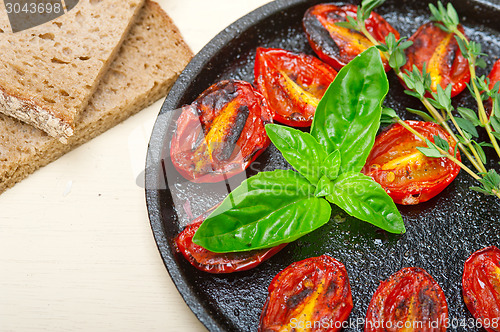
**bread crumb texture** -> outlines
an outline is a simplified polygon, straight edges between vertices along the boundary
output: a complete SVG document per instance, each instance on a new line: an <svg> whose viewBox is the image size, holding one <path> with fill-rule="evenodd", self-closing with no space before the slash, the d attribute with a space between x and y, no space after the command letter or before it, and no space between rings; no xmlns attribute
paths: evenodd
<svg viewBox="0 0 500 332"><path fill-rule="evenodd" d="M73 132L76 118L86 106L90 98L116 54L143 4L143 0L80 0L77 6L66 14L56 19L36 27L16 33L2 34L0 40L0 47L2 54L0 61L0 112L15 117L24 122L31 124L53 136L60 137L69 137Z"/></svg>
<svg viewBox="0 0 500 332"><path fill-rule="evenodd" d="M90 100L85 110L76 118L74 135L68 138L68 144L62 144L58 139L19 121L0 114L0 193L12 186L39 168L53 161L69 151L112 127L165 95L173 84L180 73L192 57L192 53L172 21L156 2L147 0L137 19L137 23L132 27L117 56L110 66Z"/></svg>

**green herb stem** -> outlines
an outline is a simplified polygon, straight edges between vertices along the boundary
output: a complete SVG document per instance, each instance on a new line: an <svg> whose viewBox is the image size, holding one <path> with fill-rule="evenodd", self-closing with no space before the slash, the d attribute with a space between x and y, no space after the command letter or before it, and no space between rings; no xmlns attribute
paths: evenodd
<svg viewBox="0 0 500 332"><path fill-rule="evenodd" d="M458 146L460 150L469 160L476 169L480 172L486 172L486 169L480 158L478 153L474 146L468 141L467 149L458 139L443 117L432 105L425 97L420 100L426 108L439 125L443 127L454 140ZM372 36L366 28L365 24L360 24L359 29L374 45L381 45L381 43ZM403 74L399 69L394 71L398 77L403 81ZM391 56L386 52L382 52L387 59ZM455 126L459 132L461 131L460 127L453 121ZM497 151L500 157L500 146ZM469 153L468 148L473 154ZM490 136L494 139L493 135ZM460 135L464 136L463 133Z"/></svg>
<svg viewBox="0 0 500 332"><path fill-rule="evenodd" d="M492 144L499 157L500 157L500 147L495 137L492 132L493 132L489 121L485 124L485 128Z"/></svg>
<svg viewBox="0 0 500 332"><path fill-rule="evenodd" d="M433 117L438 123L441 126L445 129L455 142L458 146L460 150L467 158L476 169L477 171L482 172L486 172L486 169L479 156L478 152L469 141L467 145L467 149L462 143L460 143L457 137L448 124L441 115L428 100L425 96L421 101L426 108ZM453 119L453 117L450 117L455 127L460 132L462 136L464 136L460 128L457 123ZM468 151L470 150L473 155Z"/></svg>
<svg viewBox="0 0 500 332"><path fill-rule="evenodd" d="M472 60L469 63L469 68L471 76L471 81L474 93L474 97L476 100L478 107L478 111L480 120L483 125L484 125L488 122L488 118L485 109L481 96L481 94L479 90L475 81L477 76L475 70L475 62L476 61ZM473 59L473 57L470 58Z"/></svg>
<svg viewBox="0 0 500 332"><path fill-rule="evenodd" d="M369 39L370 42L374 45L380 45L380 42L373 37L366 28L365 24L364 23L359 27L361 32L365 35L365 37Z"/></svg>
<svg viewBox="0 0 500 332"><path fill-rule="evenodd" d="M394 234L401 234L405 232L404 222L395 203L382 186L361 172L373 147L382 115L382 103L390 88L379 51L373 46L354 59L340 71L320 101L315 113L310 133L303 132L289 127L272 124L266 125L266 132L274 145L295 170L277 170L269 172L261 172L249 178L231 192L224 200L204 221L194 235L193 242L213 252L221 253L253 250L267 248L294 241L329 222L332 213L331 202L353 217L372 224Z"/></svg>
<svg viewBox="0 0 500 332"><path fill-rule="evenodd" d="M421 101L430 114L439 125L445 129L458 146L460 150L469 160L475 169L481 174L487 174L486 168L477 150L469 139L464 146L460 141L448 124L446 120L446 113L442 110L442 114L432 105L426 97L421 97ZM476 73L475 68L477 55L469 51L469 66L471 75L471 79L474 92L474 96L477 102L480 121L485 128L496 152L500 157L500 147L492 131L491 125L486 113L481 95L476 83ZM483 179L479 175L475 173L454 156L436 146L442 155L454 162L475 179L479 180ZM368 31L364 23L358 21L358 30L364 34L375 46L383 45L373 37ZM458 23L450 31L458 36L466 45L470 51L470 43L462 32L457 29ZM424 137L414 130L400 119L397 120L400 124L421 139L425 141ZM467 137L452 115L448 115L461 137ZM395 73L400 79L404 81L404 77L399 67L394 69ZM386 51L380 51L389 60L391 55ZM500 199L500 191L494 190L491 191Z"/></svg>
<svg viewBox="0 0 500 332"><path fill-rule="evenodd" d="M482 178L465 165L459 160L447 152L436 146L436 147L443 156L449 159L455 163L463 169L475 179L479 180ZM426 138L421 134L410 126L400 119L398 119L398 123L402 126L420 139L425 142Z"/></svg>
<svg viewBox="0 0 500 332"><path fill-rule="evenodd" d="M481 94L477 86L476 81L477 76L475 68L476 66L476 56L469 51L468 57L469 59L469 69L471 77L471 81L475 98L478 106L478 110L480 121L484 126L488 121L486 113L482 99ZM456 29L452 32L455 34L464 42L468 50L470 50L470 44L468 40L464 34L460 30Z"/></svg>
<svg viewBox="0 0 500 332"><path fill-rule="evenodd" d="M474 96L477 102L478 108L479 118L486 131L495 150L498 156L500 157L500 147L495 137L492 133L493 131L491 127L490 122L486 113L480 92L475 82L476 74L475 75L474 65L470 65L471 71L471 79L472 85L474 92Z"/></svg>
<svg viewBox="0 0 500 332"><path fill-rule="evenodd" d="M436 110L428 100L426 97L422 97L424 98L420 99L422 103L429 112L438 123L441 126L447 130L453 138L454 140L458 142L458 139L444 119L442 115Z"/></svg>
<svg viewBox="0 0 500 332"><path fill-rule="evenodd" d="M476 55L469 51L469 68L471 77L471 81L475 99L477 103L480 122L484 127L497 154L500 158L500 147L495 137L492 133L492 129L490 125L490 121L487 116L482 97L478 87L476 83L477 76L475 68L476 66ZM470 44L468 40L464 34L456 28L453 32L464 42L468 50L470 50Z"/></svg>
<svg viewBox="0 0 500 332"><path fill-rule="evenodd" d="M480 176L475 173L468 167L459 160L452 155L437 146L434 147L442 154L442 155L450 160L456 164L462 169L470 175L476 180L478 180L478 181L482 179ZM426 138L424 136L400 119L397 119L397 123L399 124L416 136L420 139L425 142ZM493 193L499 198L500 198L500 192L496 191L497 190L492 190Z"/></svg>
<svg viewBox="0 0 500 332"><path fill-rule="evenodd" d="M467 158L478 172L486 172L486 169L480 158L478 153L476 149L475 149L470 142L468 145L471 150L473 154L472 156L462 143L458 142L457 143L460 150Z"/></svg>
<svg viewBox="0 0 500 332"><path fill-rule="evenodd" d="M466 155L469 160L478 171L486 173L487 171L485 166L481 160L481 159L476 149L472 144L470 140L468 140L466 144L467 146L474 156L474 160L469 157L468 154L468 150L463 147L462 143L458 142L456 143L459 144L459 149ZM465 138L465 135L463 131L456 121L454 117L450 114L450 118L455 127L458 131L461 136ZM477 161L477 164L474 164L474 161Z"/></svg>

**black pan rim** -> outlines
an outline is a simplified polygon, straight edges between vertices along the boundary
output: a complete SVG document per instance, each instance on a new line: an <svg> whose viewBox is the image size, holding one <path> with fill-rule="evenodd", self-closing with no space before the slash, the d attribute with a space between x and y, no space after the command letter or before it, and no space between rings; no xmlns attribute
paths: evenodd
<svg viewBox="0 0 500 332"><path fill-rule="evenodd" d="M177 289L188 306L203 325L210 331L223 331L224 329L211 315L209 311L200 303L192 289L182 277L179 267L175 264L173 252L169 248L169 244L165 234L160 215L160 199L158 190L147 188L156 188L161 157L161 153L164 136L162 129L169 119L168 112L174 109L187 84L198 75L213 55L223 46L248 28L278 11L308 0L276 0L258 8L234 22L230 26L219 33L196 54L180 75L167 96L161 108L153 129L148 148L146 163L145 182L145 191L146 203L152 230L159 251L166 268Z"/></svg>
<svg viewBox="0 0 500 332"><path fill-rule="evenodd" d="M192 288L182 276L179 266L175 262L174 254L170 249L170 245L165 233L160 213L160 195L157 189L158 183L158 174L162 172L161 165L161 154L165 133L162 129L169 122L171 117L169 111L177 108L180 98L191 81L197 77L209 61L222 47L254 25L279 11L295 5L304 3L309 0L276 0L256 9L233 23L217 35L195 55L177 79L165 100L161 108L153 128L147 152L145 179L145 198L152 231L160 254L167 270L177 289L188 306L203 325L210 331L223 331L224 327L213 317L211 312L201 304ZM471 0L470 2L486 9L500 10L500 0Z"/></svg>

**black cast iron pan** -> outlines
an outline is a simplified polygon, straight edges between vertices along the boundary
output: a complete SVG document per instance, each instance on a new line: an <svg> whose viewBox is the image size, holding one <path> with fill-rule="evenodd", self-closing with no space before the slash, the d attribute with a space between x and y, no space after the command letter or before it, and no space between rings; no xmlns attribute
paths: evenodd
<svg viewBox="0 0 500 332"><path fill-rule="evenodd" d="M261 310L267 295L267 287L274 276L291 263L309 257L329 254L345 264L351 283L354 305L350 318L354 321L365 316L368 304L380 281L403 267L418 266L428 271L443 288L449 305L451 320L472 319L462 300L461 279L464 262L471 253L487 245L500 245L500 205L498 200L470 191L473 180L464 172L442 193L430 201L413 207L400 207L408 233L401 236L390 235L370 225L358 221L336 210L329 224L291 244L271 259L253 270L227 275L212 275L195 269L173 249L173 239L190 220L222 200L229 190L245 178L259 171L290 167L273 145L243 174L232 179L229 183L209 184L195 184L187 182L173 169L169 155L169 143L180 106L191 103L203 90L219 80L231 78L253 82L253 63L257 46L276 47L312 54L301 26L302 16L308 7L321 1L315 0L278 0L254 11L225 29L197 54L181 75L165 101L155 124L149 146L146 169L146 199L152 228L160 253L173 280L187 304L204 325L211 331L256 331ZM489 69L500 54L500 5L498 1L470 0L460 1L452 1L460 14L468 36L483 45ZM404 36L410 36L429 16L426 1L390 0L376 10ZM421 108L417 101L405 95L399 81L390 72L389 77L391 88L385 104L400 111L400 116L407 119L413 118L403 111L406 107ZM455 104L474 108L473 100L464 93L455 99ZM448 329L452 331L476 331L477 329L457 326ZM345 331L362 331L362 325L354 325ZM495 167L495 156L491 153L489 167Z"/></svg>

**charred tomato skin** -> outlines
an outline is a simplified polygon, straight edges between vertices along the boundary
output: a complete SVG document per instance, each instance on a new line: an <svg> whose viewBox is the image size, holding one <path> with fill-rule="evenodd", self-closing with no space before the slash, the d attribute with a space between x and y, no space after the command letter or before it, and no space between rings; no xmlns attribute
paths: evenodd
<svg viewBox="0 0 500 332"><path fill-rule="evenodd" d="M256 57L254 70L255 78L255 85L266 99L269 106L274 112L274 120L287 125L297 127L310 127L318 103L337 74L335 70L315 57L301 53L296 53L281 49L259 47L256 52Z"/></svg>
<svg viewBox="0 0 500 332"><path fill-rule="evenodd" d="M463 295L464 301L468 309L477 321L489 332L496 332L500 331L500 250L494 246L490 246L477 251L470 256L466 261L464 265L464 271L462 281Z"/></svg>
<svg viewBox="0 0 500 332"><path fill-rule="evenodd" d="M437 283L425 270L415 267L404 268L392 275L386 280L381 282L374 294L368 307L365 324L364 332L401 331L418 331L422 332L441 331L446 331L446 326L448 322L448 307L444 293L441 288ZM420 326L416 324L423 324ZM411 327L407 329L403 328Z"/></svg>
<svg viewBox="0 0 500 332"><path fill-rule="evenodd" d="M395 124L376 137L374 145L362 172L380 184L397 204L412 205L427 201L441 192L454 180L460 171L460 167L453 162L446 158L433 158L427 157L420 153L415 147L425 147L426 143L417 138L400 124ZM440 126L432 122L410 121L404 121L410 126L432 142L434 142L434 135L439 136L447 141L450 147L448 152L453 156L456 142ZM461 160L460 154L457 150L457 159Z"/></svg>
<svg viewBox="0 0 500 332"><path fill-rule="evenodd" d="M329 322L327 328L311 328L310 331L326 331L331 332L340 331L341 327L337 328L335 322L342 323L347 319L353 307L352 297L347 272L343 264L328 255L309 258L292 264L276 275L273 279L268 289L269 293L260 318L259 332L279 331L283 327L288 326L293 329L293 324L300 325L301 318L305 317L302 322Z"/></svg>
<svg viewBox="0 0 500 332"><path fill-rule="evenodd" d="M444 90L450 83L452 86L451 97L454 97L465 89L470 80L470 73L468 60L463 57L457 42L453 34L441 30L437 25L432 22L428 22L420 27L408 40L413 41L413 45L406 49L407 62L401 69L402 72L413 70L413 64L422 72L424 63L426 63L427 71L431 76L432 83L431 88L436 93L438 83ZM459 30L464 33L463 27L459 24ZM401 80L402 84L405 86L404 82Z"/></svg>
<svg viewBox="0 0 500 332"><path fill-rule="evenodd" d="M273 248L234 253L214 253L192 242L195 233L203 222L215 208L214 207L197 218L192 221L183 231L176 236L174 240L176 251L180 253L196 268L202 271L215 274L222 274L248 270L257 266L277 253L287 245L282 244Z"/></svg>
<svg viewBox="0 0 500 332"><path fill-rule="evenodd" d="M224 80L213 85L203 92L192 104L184 106L176 124L176 129L171 141L170 152L172 163L180 174L187 179L194 182L217 182L228 178L243 171L267 148L270 143L264 128L267 123L272 123L273 113L268 107L264 97L249 83L237 80Z"/></svg>
<svg viewBox="0 0 500 332"><path fill-rule="evenodd" d="M488 76L490 82L489 89L493 89L496 82L500 81L500 59L498 59L494 64L492 69ZM492 108L492 99L490 98L485 102L485 106L488 116L491 114Z"/></svg>
<svg viewBox="0 0 500 332"><path fill-rule="evenodd" d="M357 6L350 4L341 4L325 3L310 7L306 12L303 18L303 27L306 33L309 43L319 58L332 66L335 70L339 70L367 48L373 45L365 36L358 32L336 26L335 23L346 21L346 16L357 17ZM385 43L385 37L391 32L399 39L399 32L395 29L377 13L373 12L365 21L366 28L375 39L381 42ZM391 69L386 59L383 59L384 67L387 72Z"/></svg>
<svg viewBox="0 0 500 332"><path fill-rule="evenodd" d="M488 77L490 80L490 88L491 90L494 86L496 82L500 81L500 59L498 59L494 64L492 69L488 76Z"/></svg>

